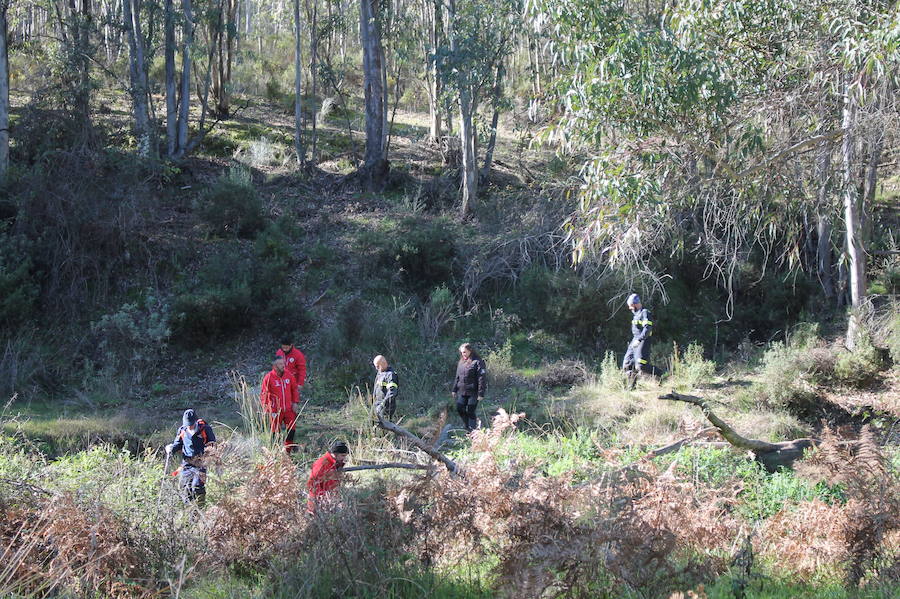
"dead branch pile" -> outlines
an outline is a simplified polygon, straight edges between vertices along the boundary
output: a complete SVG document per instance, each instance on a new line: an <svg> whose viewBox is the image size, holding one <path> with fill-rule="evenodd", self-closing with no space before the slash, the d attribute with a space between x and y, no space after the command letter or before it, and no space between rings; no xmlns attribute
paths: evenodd
<svg viewBox="0 0 900 599"><path fill-rule="evenodd" d="M443 476L432 481L422 480L405 487L394 496L397 513L417 531L413 541L420 556L427 561L453 560L489 551L499 558L499 582L511 594L523 597L570 596L586 592L591 584L612 574L620 583L636 588L650 588L666 584L666 577L684 568L676 566L676 556L691 549L706 550L728 547L736 532L738 523L727 514L728 501L693 492L687 484L658 481L652 465L623 473L618 484L575 488L567 480L542 476L537 471L511 472L495 459L493 453L523 415L510 415L501 409L492 428L472 433L472 448L481 453L476 463L465 465L466 478ZM719 571L725 566L721 560L710 558L706 570Z"/></svg>

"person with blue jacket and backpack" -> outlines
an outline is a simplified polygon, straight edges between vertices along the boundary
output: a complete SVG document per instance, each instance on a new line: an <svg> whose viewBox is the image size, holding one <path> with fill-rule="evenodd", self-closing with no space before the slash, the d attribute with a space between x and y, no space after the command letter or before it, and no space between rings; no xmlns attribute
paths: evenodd
<svg viewBox="0 0 900 599"><path fill-rule="evenodd" d="M204 503L206 491L205 486L207 470L203 463L203 456L207 447L217 441L212 428L204 420L197 417L194 409L187 409L183 414L182 425L178 430L175 440L165 448L168 455L177 451L182 451L183 458L181 467L176 472L179 477L179 484L184 502L196 501L201 507Z"/></svg>

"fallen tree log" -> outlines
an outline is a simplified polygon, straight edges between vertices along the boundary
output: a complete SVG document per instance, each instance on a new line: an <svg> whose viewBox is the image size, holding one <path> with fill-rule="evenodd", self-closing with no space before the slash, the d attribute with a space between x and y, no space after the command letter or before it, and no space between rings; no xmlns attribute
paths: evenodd
<svg viewBox="0 0 900 599"><path fill-rule="evenodd" d="M759 462L770 472L775 472L779 467L792 468L794 462L803 457L804 452L820 443L819 439L805 438L782 442L774 443L743 437L713 412L706 401L699 397L680 394L673 391L667 394L659 396L660 400L679 401L695 405L701 408L704 415L719 431L723 438L736 448L748 450L754 454L755 459Z"/></svg>
<svg viewBox="0 0 900 599"><path fill-rule="evenodd" d="M348 472L368 470L377 470L393 468L404 469L412 469L427 470L430 466L422 464L400 463L384 463L382 464L373 464L348 467L341 469L341 472Z"/></svg>
<svg viewBox="0 0 900 599"><path fill-rule="evenodd" d="M378 426L398 436L406 439L409 443L443 464L453 474L461 474L457 465L455 462L429 445L417 436L396 424L383 418L378 414Z"/></svg>

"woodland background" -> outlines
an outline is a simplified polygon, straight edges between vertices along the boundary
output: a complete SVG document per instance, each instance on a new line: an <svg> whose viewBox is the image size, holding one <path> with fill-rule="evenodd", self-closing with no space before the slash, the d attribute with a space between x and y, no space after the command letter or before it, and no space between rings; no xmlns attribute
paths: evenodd
<svg viewBox="0 0 900 599"><path fill-rule="evenodd" d="M897 76L900 9L891 1L359 0L0 0L0 479L1 595L69 597L482 597L893 597L900 577L900 280ZM336 438L351 440L353 463L429 460L409 444L373 430L368 406L372 356L385 353L401 376L400 423L459 462L466 476L389 470L357 473L343 488L341 504L307 520L303 487L310 463ZM292 460L273 450L256 414L258 383L285 333L308 355L310 372L298 434L303 450ZM213 459L209 508L181 508L160 454L186 407L194 407L225 440ZM439 434L454 417L447 390L463 340L481 349L490 373L488 398L479 408L485 429L470 438ZM772 443L814 437L819 448L791 467L772 472L722 440L697 408L656 398L671 389L701 397L743 436ZM654 361L669 377L625 391L619 365L630 335L625 296L636 290L655 314ZM677 452L646 454L683 438Z"/></svg>

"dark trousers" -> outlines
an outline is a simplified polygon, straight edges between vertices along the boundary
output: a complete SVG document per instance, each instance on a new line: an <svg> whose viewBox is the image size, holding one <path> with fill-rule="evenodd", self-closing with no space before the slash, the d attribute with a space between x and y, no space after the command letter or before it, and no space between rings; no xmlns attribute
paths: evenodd
<svg viewBox="0 0 900 599"><path fill-rule="evenodd" d="M389 400L385 400L377 401L374 407L375 413L388 420L392 420L396 409L396 399L391 399Z"/></svg>
<svg viewBox="0 0 900 599"><path fill-rule="evenodd" d="M623 369L627 372L629 379L628 384L632 389L636 383L636 376L643 373L650 374L654 376L659 376L664 372L649 363L651 340L648 338L640 342L635 346L629 345L623 361Z"/></svg>
<svg viewBox="0 0 900 599"><path fill-rule="evenodd" d="M476 412L478 400L476 396L468 396L458 395L456 402L457 411L460 416L467 431L471 431L477 428L477 421Z"/></svg>
<svg viewBox="0 0 900 599"><path fill-rule="evenodd" d="M187 463L181 465L180 476L180 485L182 498L185 503L192 501L196 501L201 507L205 502L205 483L207 471L205 467L197 467Z"/></svg>

